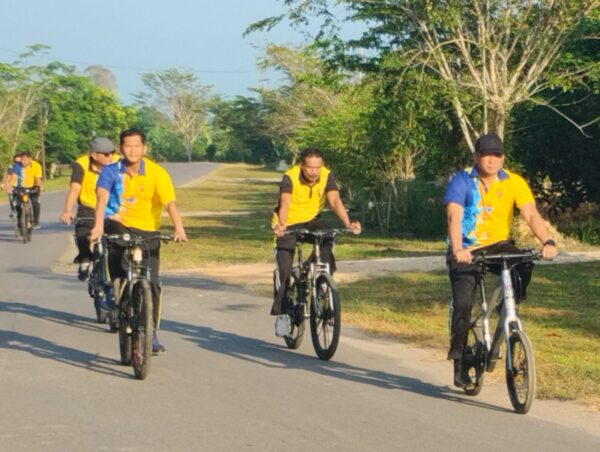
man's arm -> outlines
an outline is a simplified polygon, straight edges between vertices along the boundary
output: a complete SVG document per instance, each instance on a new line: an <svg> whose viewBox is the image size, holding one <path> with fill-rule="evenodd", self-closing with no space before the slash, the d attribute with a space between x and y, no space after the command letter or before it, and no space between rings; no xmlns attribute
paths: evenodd
<svg viewBox="0 0 600 452"><path fill-rule="evenodd" d="M277 211L278 222L273 228L274 233L277 237L281 237L286 229L286 223L289 211L292 201L292 197L291 193L283 192L280 193L279 206L278 213Z"/></svg>
<svg viewBox="0 0 600 452"><path fill-rule="evenodd" d="M338 217L343 223L345 228L348 228L352 230L354 234L360 234L361 230L361 226L359 222L355 221L351 222L344 205L339 195L339 190L331 190L326 193L327 200L331 208Z"/></svg>
<svg viewBox="0 0 600 452"><path fill-rule="evenodd" d="M462 224L464 209L460 204L451 202L446 205L446 210L448 229L448 236L449 238L451 251L458 263L470 263L472 259L471 251L467 249L463 249L462 236Z"/></svg>
<svg viewBox="0 0 600 452"><path fill-rule="evenodd" d="M96 190L97 203L95 211L95 220L94 225L90 233L90 241L93 242L97 240L101 237L104 232L104 216L106 207L108 203L109 197L109 191L104 188L98 187Z"/></svg>
<svg viewBox="0 0 600 452"><path fill-rule="evenodd" d="M81 184L73 182L71 182L65 201L63 211L59 217L60 221L66 224L70 224L74 217L72 211L73 206L75 202L78 198L81 191Z"/></svg>
<svg viewBox="0 0 600 452"><path fill-rule="evenodd" d="M544 259L553 259L557 254L557 249L556 245L546 244L547 241L550 240L550 236L543 219L539 213L535 204L536 203L529 203L520 207L520 211L521 215L527 223L533 233L542 244L542 255Z"/></svg>
<svg viewBox="0 0 600 452"><path fill-rule="evenodd" d="M175 201L167 203L166 209L171 220L174 226L174 241L177 242L187 241L187 237L180 214L176 206Z"/></svg>

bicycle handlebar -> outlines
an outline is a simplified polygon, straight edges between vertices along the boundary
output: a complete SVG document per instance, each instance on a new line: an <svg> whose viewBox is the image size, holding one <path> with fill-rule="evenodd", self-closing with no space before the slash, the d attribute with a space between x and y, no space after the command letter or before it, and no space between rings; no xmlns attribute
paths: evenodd
<svg viewBox="0 0 600 452"><path fill-rule="evenodd" d="M527 250L520 252L505 252L494 254L473 255L473 263L491 264L511 260L519 260L521 262L526 262L536 260L540 260L543 258L541 253L538 251L531 250Z"/></svg>
<svg viewBox="0 0 600 452"><path fill-rule="evenodd" d="M124 233L122 234L103 234L102 238L108 241L114 241L121 240L126 242L129 244L137 244L144 243L148 241L158 239L162 241L162 242L166 242L174 240L174 236L171 234L158 234L154 236L148 237L143 237L139 235L133 235L129 233Z"/></svg>
<svg viewBox="0 0 600 452"><path fill-rule="evenodd" d="M282 235L305 235L323 238L321 237L333 236L341 234L349 233L353 233L352 229L347 228L312 230L307 229L303 228L304 229L292 229L284 231Z"/></svg>

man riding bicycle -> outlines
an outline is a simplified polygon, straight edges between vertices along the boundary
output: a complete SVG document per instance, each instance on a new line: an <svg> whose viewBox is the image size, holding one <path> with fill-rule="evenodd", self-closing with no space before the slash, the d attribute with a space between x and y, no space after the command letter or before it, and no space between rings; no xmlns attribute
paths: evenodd
<svg viewBox="0 0 600 452"><path fill-rule="evenodd" d="M25 151L20 154L23 171L21 187L33 189L36 191L30 194L30 198L33 209L33 228L36 229L40 227L40 222L41 204L39 199L42 187L42 168L40 164L32 158L30 151Z"/></svg>
<svg viewBox="0 0 600 452"><path fill-rule="evenodd" d="M274 296L271 314L277 316L276 323L276 332L285 330L285 324L289 325L289 317L286 312L291 308L285 298L288 282L291 272L296 240L295 235L283 235L287 229L322 229L326 227L318 215L324 207L326 201L345 227L350 229L356 234L361 233L361 226L359 222L350 220L339 194L339 190L332 172L323 165L323 153L318 149L306 149L301 153L299 165L293 166L285 172L281 182L279 200L272 217L272 226L276 239L276 260L281 284ZM322 262L328 263L331 273L335 273L336 267L333 252L333 238L324 241L321 251Z"/></svg>
<svg viewBox="0 0 600 452"><path fill-rule="evenodd" d="M73 262L79 264L78 276L81 281L85 280L89 273L90 264L94 257L90 245L89 235L93 225L94 211L96 207L96 185L101 169L106 165L118 161L114 146L111 141L103 137L97 137L92 140L89 153L78 158L73 164L69 190L66 197L63 210L59 217L60 221L68 225L75 218L72 211L75 201L77 201L77 216L80 220L75 224L75 234L78 253Z"/></svg>
<svg viewBox="0 0 600 452"><path fill-rule="evenodd" d="M479 282L479 273L476 265L472 263L473 255L484 253L515 252L520 251L508 241L515 205L533 233L542 244L542 255L544 259L553 259L557 253L557 246L550 237L544 222L536 207L532 192L523 178L503 168L504 158L504 147L500 138L494 133L482 136L476 141L475 166L458 172L452 177L447 187L444 199L447 217L449 246L447 256L453 295L451 310L451 335L448 359L454 361L454 386L465 387L469 384L468 378L462 374L461 358L466 344L471 312ZM521 288L516 295L517 301L525 298L527 286L530 282L533 263L515 265L518 276L513 286Z"/></svg>
<svg viewBox="0 0 600 452"><path fill-rule="evenodd" d="M22 185L23 167L21 163L21 156L19 152L13 156L13 164L8 168L2 183L2 189L8 193L10 208L11 212L9 217L14 218L16 211L17 201L13 192L13 188Z"/></svg>
<svg viewBox="0 0 600 452"><path fill-rule="evenodd" d="M174 226L174 238L176 242L188 240L175 201L175 191L169 175L163 168L144 156L147 151L144 132L136 129L127 129L120 134L120 146L122 157L120 161L103 167L99 176L96 189L97 203L95 214L95 222L90 234L90 241L98 240L104 232L108 234L119 234L128 233L141 236L148 239L148 249L144 253L144 260L150 268L154 323L156 328L158 323L160 291L159 278L159 259L160 239L155 237L159 235L160 217L165 206ZM127 264L123 247L116 245L109 249L109 268L111 279L126 277ZM152 340L153 353L157 353L166 349L159 343L155 328Z"/></svg>

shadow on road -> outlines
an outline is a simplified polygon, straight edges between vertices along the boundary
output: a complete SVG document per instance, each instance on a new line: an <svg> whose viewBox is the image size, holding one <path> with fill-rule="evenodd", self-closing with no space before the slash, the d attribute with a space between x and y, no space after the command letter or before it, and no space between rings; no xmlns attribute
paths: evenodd
<svg viewBox="0 0 600 452"><path fill-rule="evenodd" d="M333 361L323 361L297 353L287 351L285 347L266 342L262 340L221 331L215 330L209 327L192 325L163 319L161 326L161 330L180 334L188 340L209 351L223 354L256 364L272 368L309 371L327 377L341 379L361 384L366 384L385 389L396 389L438 399L443 399L486 409L504 412L511 412L509 410L472 399L468 399L460 392L452 390L445 386L436 386L418 379L360 367Z"/></svg>
<svg viewBox="0 0 600 452"><path fill-rule="evenodd" d="M10 350L14 350L31 353L33 356L63 363L79 368L88 370L102 374L131 379L133 374L114 369L117 361L94 354L63 346L57 344L38 337L23 334L11 331L0 330L0 348Z"/></svg>
<svg viewBox="0 0 600 452"><path fill-rule="evenodd" d="M0 313L6 313L21 314L49 321L70 327L74 327L90 331L108 331L107 327L95 323L95 318L81 316L76 314L44 308L34 305L17 302L0 301ZM90 311L92 314L92 307L90 301Z"/></svg>

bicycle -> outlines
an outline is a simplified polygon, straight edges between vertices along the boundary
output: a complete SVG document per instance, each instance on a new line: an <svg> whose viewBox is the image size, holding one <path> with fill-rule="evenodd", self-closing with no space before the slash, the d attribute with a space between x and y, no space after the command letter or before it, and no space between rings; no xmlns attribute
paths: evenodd
<svg viewBox="0 0 600 452"><path fill-rule="evenodd" d="M285 231L284 235L296 234L296 253L297 265L293 266L285 297L292 303L291 309L287 313L290 317L290 333L284 337L285 343L289 349L297 349L302 344L306 319L310 320L311 337L314 349L319 359L328 360L334 356L338 345L341 328L340 305L340 295L330 272L329 265L321 261L321 247L324 239L332 238L341 233L352 232L346 229L314 230L299 229ZM308 259L304 261L302 257L302 242L312 243L313 249ZM277 267L274 272L274 290L278 291L281 285Z"/></svg>
<svg viewBox="0 0 600 452"><path fill-rule="evenodd" d="M13 190L13 199L14 205L17 215L17 224L16 235L22 237L24 243L31 242L33 226L33 207L29 196L38 192L38 188L33 188L15 187Z"/></svg>
<svg viewBox="0 0 600 452"><path fill-rule="evenodd" d="M467 395L478 395L482 389L484 378L484 372L493 372L497 360L501 359L501 344L504 336L506 353L505 362L507 388L512 406L517 413L524 414L528 412L535 396L536 384L536 372L533 348L518 316L518 310L511 275L514 265L540 259L542 255L532 250L518 253L511 252L474 256L472 261L478 265L481 277L480 286L481 301L479 312L472 316L467 339L467 344L462 355L462 367L463 373L471 383L463 389ZM499 278L500 285L496 287L488 303L483 280L490 267L501 265L501 272ZM493 339L491 339L489 321L493 310L498 316ZM489 309L490 305L495 305L495 309Z"/></svg>
<svg viewBox="0 0 600 452"><path fill-rule="evenodd" d="M94 257L91 266L91 270L88 277L88 292L94 303L97 321L100 324L106 324L110 317L109 327L111 332L117 332L117 316L118 314L114 308L113 312L109 312L102 308L102 302L108 299L112 299L113 285L110 278L108 263L108 241L112 236L104 236L95 244L93 253Z"/></svg>
<svg viewBox="0 0 600 452"><path fill-rule="evenodd" d="M154 327L150 269L143 261L143 251L148 249L148 240L159 239L164 242L174 240L172 235L159 235L148 238L126 234L104 235L107 243L114 242L120 246L124 246L127 263L127 277L113 279L113 308L117 311L115 328L119 331L119 344L121 363L125 365L132 364L136 378L142 380L146 378L150 370L152 351L152 338ZM160 305L156 311L160 312Z"/></svg>

